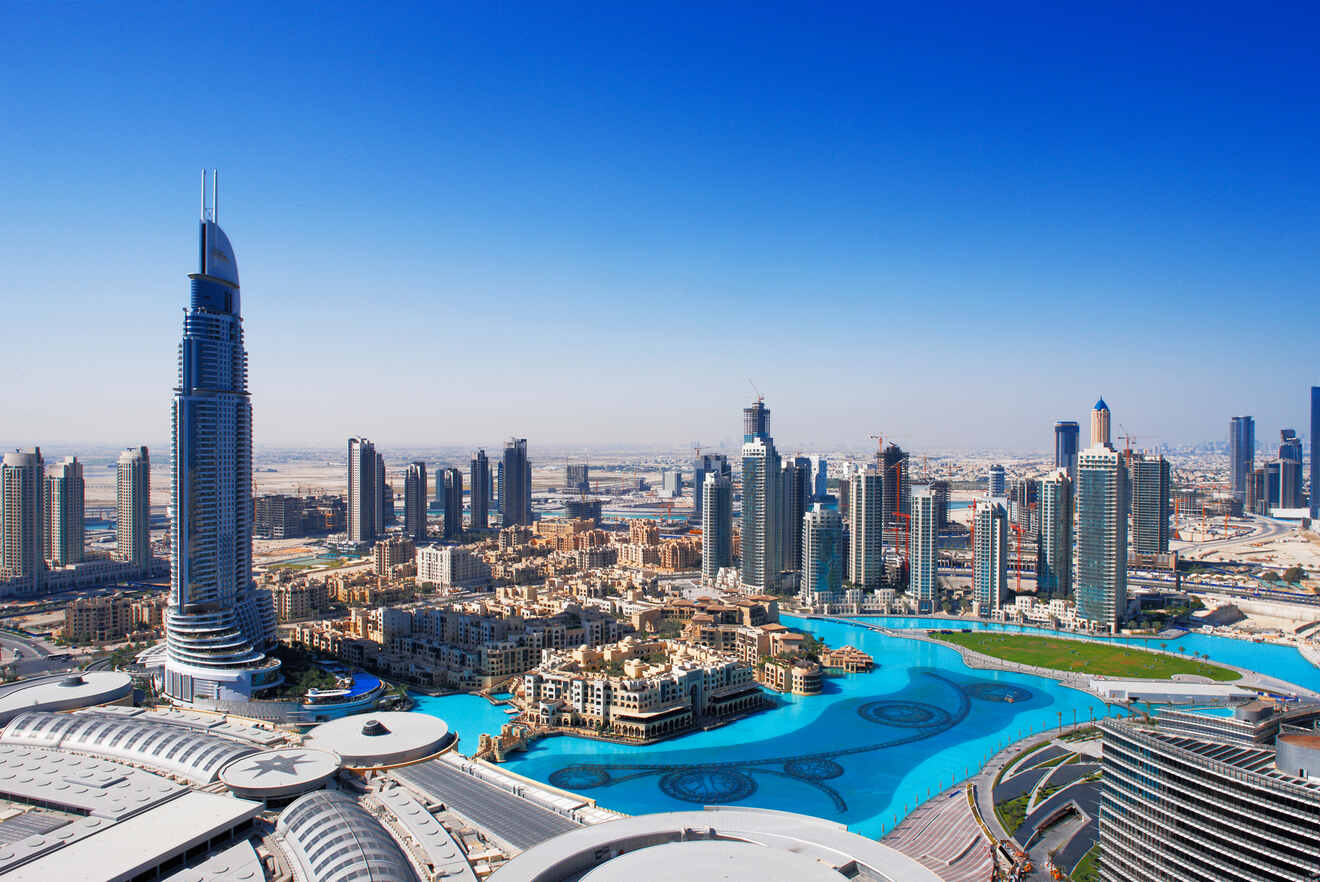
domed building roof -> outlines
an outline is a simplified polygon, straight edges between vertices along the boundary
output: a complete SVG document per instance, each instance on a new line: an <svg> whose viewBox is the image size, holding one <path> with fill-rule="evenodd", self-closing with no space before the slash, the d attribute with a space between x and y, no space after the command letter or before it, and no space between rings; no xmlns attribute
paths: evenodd
<svg viewBox="0 0 1320 882"><path fill-rule="evenodd" d="M494 874L492 882L581 882L685 882L696 879L717 879L738 882L791 879L795 882L859 882L938 882L939 876L919 862L886 845L848 831L845 826L802 814L732 807L708 807L702 811L667 812L623 818L572 830L535 845L512 859Z"/></svg>
<svg viewBox="0 0 1320 882"><path fill-rule="evenodd" d="M1110 409L1102 396L1096 403L1093 409L1097 411L1109 411Z"/></svg>
<svg viewBox="0 0 1320 882"><path fill-rule="evenodd" d="M376 768L408 762L438 753L452 744L457 739L443 719L417 712L374 712L345 717L316 726L305 737L305 746L338 754L347 768Z"/></svg>

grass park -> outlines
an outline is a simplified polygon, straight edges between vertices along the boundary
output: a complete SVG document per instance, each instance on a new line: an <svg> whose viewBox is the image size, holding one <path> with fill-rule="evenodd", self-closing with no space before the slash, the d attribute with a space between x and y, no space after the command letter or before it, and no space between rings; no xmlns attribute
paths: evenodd
<svg viewBox="0 0 1320 882"><path fill-rule="evenodd" d="M1204 661L1148 651L1115 644L1032 635L979 632L946 632L932 631L929 636L967 649L1010 662L1062 671L1121 678L1169 679L1175 675L1200 675L1219 682L1237 680L1240 676L1237 671Z"/></svg>

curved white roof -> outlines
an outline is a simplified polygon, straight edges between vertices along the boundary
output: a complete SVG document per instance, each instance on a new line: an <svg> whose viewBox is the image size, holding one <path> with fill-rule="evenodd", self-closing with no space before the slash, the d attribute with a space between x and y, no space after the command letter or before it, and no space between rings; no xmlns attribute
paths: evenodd
<svg viewBox="0 0 1320 882"><path fill-rule="evenodd" d="M630 817L569 831L523 852L494 874L491 882L618 882L637 879L674 880L726 878L732 880L800 879L804 882L851 879L861 882L938 882L939 877L929 869L892 848L848 831L842 825L795 813L726 807L709 807L703 811L682 811Z"/></svg>
<svg viewBox="0 0 1320 882"><path fill-rule="evenodd" d="M7 692L0 700L0 725L26 710L64 710L94 706L124 699L132 695L132 678L127 674L116 672L86 672L56 679L45 678L39 682Z"/></svg>
<svg viewBox="0 0 1320 882"><path fill-rule="evenodd" d="M37 801L77 813L115 820L135 814L153 805L178 796L185 788L171 780L127 765L44 748L0 745L0 795L26 801Z"/></svg>
<svg viewBox="0 0 1320 882"><path fill-rule="evenodd" d="M90 713L72 714L31 711L16 716L0 735L0 743L50 747L122 760L184 777L198 784L214 781L220 769L237 758L256 752L254 748L234 741L204 734L199 731L140 718Z"/></svg>
<svg viewBox="0 0 1320 882"><path fill-rule="evenodd" d="M313 882L415 882L418 876L400 847L377 819L351 797L340 791L318 791L301 796L279 815L277 828L286 849L301 871L298 878Z"/></svg>
<svg viewBox="0 0 1320 882"><path fill-rule="evenodd" d="M794 882L838 882L843 877L830 866L812 857L779 850L768 849L754 844L715 840L672 843L645 848L622 855L595 868L582 877L581 882L635 882L644 878L648 882L690 882L695 879L717 879L723 882L765 882L778 879L790 879Z"/></svg>
<svg viewBox="0 0 1320 882"><path fill-rule="evenodd" d="M427 714L411 712L372 712L342 718L316 726L307 735L304 743L308 746L333 752L342 757L345 766L352 768L372 768L399 764L433 755L452 743L455 737L444 720Z"/></svg>
<svg viewBox="0 0 1320 882"><path fill-rule="evenodd" d="M341 765L339 756L326 751L302 747L292 747L264 751L239 758L220 770L220 780L238 796L246 798L269 798L298 794L320 787L337 773Z"/></svg>

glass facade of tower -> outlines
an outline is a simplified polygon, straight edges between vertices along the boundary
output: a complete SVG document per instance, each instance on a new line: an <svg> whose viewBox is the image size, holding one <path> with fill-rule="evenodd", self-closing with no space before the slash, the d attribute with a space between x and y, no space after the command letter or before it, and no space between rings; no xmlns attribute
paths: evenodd
<svg viewBox="0 0 1320 882"><path fill-rule="evenodd" d="M1076 421L1057 421L1054 428L1055 436L1055 467L1066 470L1070 481L1075 481L1078 450L1079 426Z"/></svg>
<svg viewBox="0 0 1320 882"><path fill-rule="evenodd" d="M500 504L503 526L531 525L533 521L531 502L531 464L527 457L527 438L511 438L506 442L501 465L502 483L500 497Z"/></svg>
<svg viewBox="0 0 1320 882"><path fill-rule="evenodd" d="M721 454L703 454L693 460L694 515L699 519L703 517L704 508L703 501L706 476L713 473L718 476L731 479L732 473L727 457Z"/></svg>
<svg viewBox="0 0 1320 882"><path fill-rule="evenodd" d="M417 460L408 466L405 473L404 488L405 503L404 532L416 542L425 542L427 535L428 477L425 463Z"/></svg>
<svg viewBox="0 0 1320 882"><path fill-rule="evenodd" d="M444 538L448 539L461 537L463 530L463 481L461 469L451 467L444 469L440 481L443 485L444 523Z"/></svg>
<svg viewBox="0 0 1320 882"><path fill-rule="evenodd" d="M884 580L883 536L886 513L885 480L877 467L869 465L852 475L849 482L848 503L849 545L848 570L851 587L866 590L881 588Z"/></svg>
<svg viewBox="0 0 1320 882"><path fill-rule="evenodd" d="M200 224L200 267L191 278L191 303L184 319L173 408L172 455L171 593L165 619L168 649L164 685L167 696L180 703L248 700L259 690L280 683L278 662L267 660L262 651L275 643L275 615L269 594L257 591L252 579L252 412L247 386L247 357L244 347L236 260L230 242L217 224L206 218Z"/></svg>
<svg viewBox="0 0 1320 882"><path fill-rule="evenodd" d="M1074 499L1075 537L1073 552L1073 584L1078 616L1098 627L1116 629L1126 612L1127 600L1128 502L1128 479L1123 457L1109 447L1091 447L1079 455L1077 488Z"/></svg>
<svg viewBox="0 0 1320 882"><path fill-rule="evenodd" d="M1071 559L1073 536L1072 484L1065 469L1061 467L1040 483L1039 512L1040 526L1037 571L1038 592L1042 598L1067 598L1070 592L1071 580Z"/></svg>
<svg viewBox="0 0 1320 882"><path fill-rule="evenodd" d="M842 523L838 512L817 505L813 510L804 514L801 523L801 548L802 570L799 588L799 597L805 604L812 605L826 601L820 595L832 596L842 590L843 573L842 550Z"/></svg>
<svg viewBox="0 0 1320 882"><path fill-rule="evenodd" d="M909 580L909 595L917 604L917 612L924 613L934 611L937 595L936 547L938 534L936 497L934 491L928 487L920 487L913 492L911 498L911 523L908 542Z"/></svg>
<svg viewBox="0 0 1320 882"><path fill-rule="evenodd" d="M728 476L711 471L707 473L702 483L702 576L707 582L714 581L720 569L730 566L732 561L732 485Z"/></svg>
<svg viewBox="0 0 1320 882"><path fill-rule="evenodd" d="M1311 390L1310 423L1310 491L1309 504L1312 520L1320 519L1320 386L1312 386Z"/></svg>
<svg viewBox="0 0 1320 882"><path fill-rule="evenodd" d="M742 452L743 487L741 545L741 580L745 586L761 591L767 591L777 587L781 569L782 531L782 509L781 502L782 482L780 458L772 441L768 438L754 438L743 445Z"/></svg>
<svg viewBox="0 0 1320 882"><path fill-rule="evenodd" d="M1007 528L1008 520L1006 511L999 501L987 500L980 504L975 515L975 537L973 571L973 596L979 607L979 614L988 615L1000 609L1007 598L1007 567L1008 549Z"/></svg>
<svg viewBox="0 0 1320 882"><path fill-rule="evenodd" d="M1254 418L1250 416L1240 416L1230 419L1229 442L1230 489L1235 499L1245 505L1249 505L1247 498L1248 484L1254 467L1255 435Z"/></svg>
<svg viewBox="0 0 1320 882"><path fill-rule="evenodd" d="M488 514L491 501L490 497L491 475L489 461L483 448L474 454L470 463L470 504L471 508L470 529L483 530L488 527Z"/></svg>
<svg viewBox="0 0 1320 882"><path fill-rule="evenodd" d="M1168 461L1163 457L1147 457L1135 456L1131 462L1132 516L1132 549L1136 555L1151 556L1167 554L1169 550L1170 526L1170 473Z"/></svg>

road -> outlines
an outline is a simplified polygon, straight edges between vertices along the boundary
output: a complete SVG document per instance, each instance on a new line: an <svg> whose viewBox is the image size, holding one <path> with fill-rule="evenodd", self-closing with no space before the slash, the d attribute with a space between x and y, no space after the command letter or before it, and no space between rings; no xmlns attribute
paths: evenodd
<svg viewBox="0 0 1320 882"><path fill-rule="evenodd" d="M557 835L581 827L576 822L457 769L439 759L394 770L393 774L419 789L477 826L517 849L525 850Z"/></svg>
<svg viewBox="0 0 1320 882"><path fill-rule="evenodd" d="M5 650L5 659L12 658L14 651L22 652L23 657L14 664L14 669L20 677L31 677L74 668L77 664L71 660L54 660L50 658L52 651L43 641L25 636L8 630L2 630L0 634L0 644Z"/></svg>

